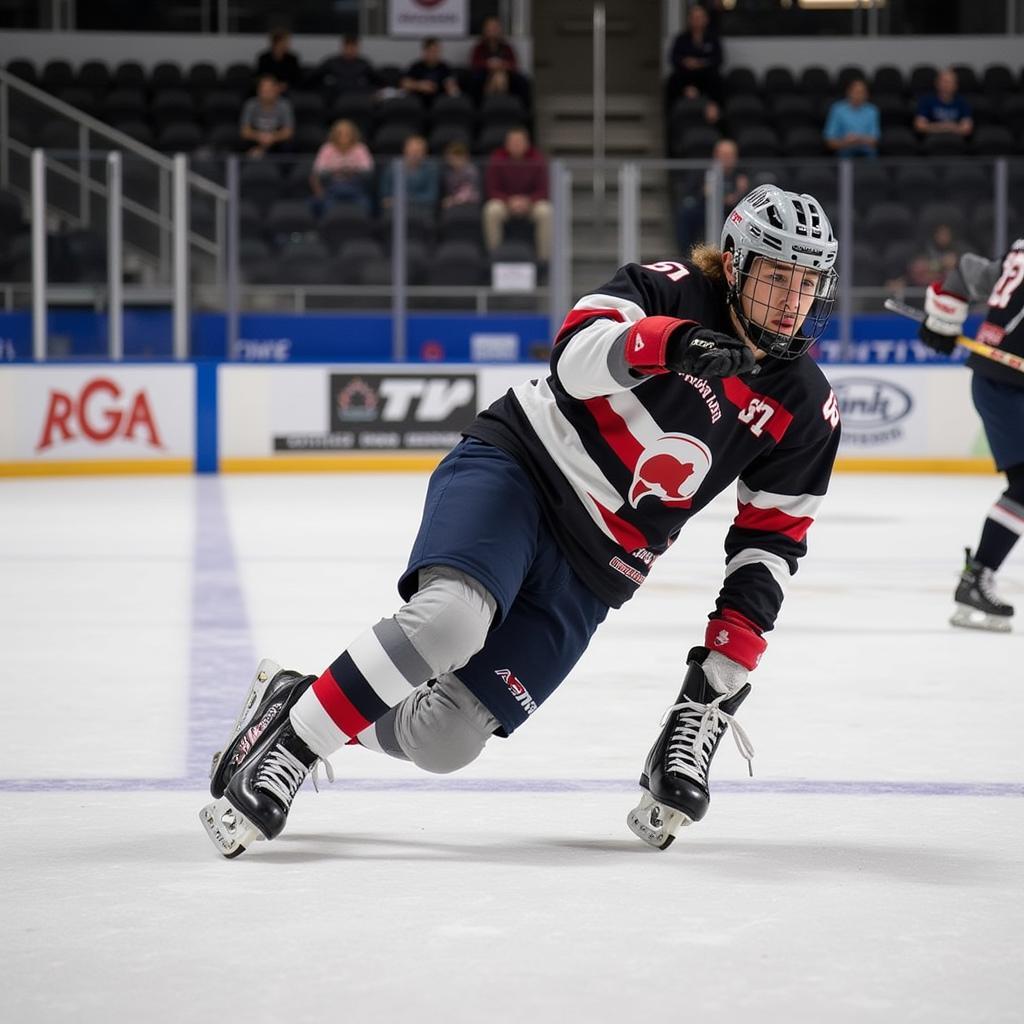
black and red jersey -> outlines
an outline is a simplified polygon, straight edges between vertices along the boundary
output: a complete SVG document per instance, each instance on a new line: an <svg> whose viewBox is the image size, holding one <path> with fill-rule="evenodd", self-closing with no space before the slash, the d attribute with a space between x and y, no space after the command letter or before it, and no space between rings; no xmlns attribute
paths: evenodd
<svg viewBox="0 0 1024 1024"><path fill-rule="evenodd" d="M977 298L985 297L988 304L986 316L976 335L978 341L1024 358L1024 237L1014 242L1001 261L993 262L989 275L980 275L978 282L969 281L971 296ZM980 374L1019 388L1024 388L1024 374L985 357L972 353L967 360L967 365ZM986 288L992 278L995 283L982 295L976 293L977 286L984 280Z"/></svg>
<svg viewBox="0 0 1024 1024"><path fill-rule="evenodd" d="M623 355L627 334L634 348L644 345L644 318L658 316L690 320L733 335L724 286L687 261L623 266L609 283L581 299L569 313L555 341L549 377L519 384L481 414L466 433L509 452L527 468L541 497L549 524L575 571L594 592L614 608L629 599L690 518L733 482L738 480L738 512L725 540L725 577L715 610L739 612L762 631L771 630L780 609L785 584L806 550L806 536L828 484L839 441L839 406L824 376L808 355L788 362L767 358L745 376L706 380L669 372L638 378Z"/></svg>

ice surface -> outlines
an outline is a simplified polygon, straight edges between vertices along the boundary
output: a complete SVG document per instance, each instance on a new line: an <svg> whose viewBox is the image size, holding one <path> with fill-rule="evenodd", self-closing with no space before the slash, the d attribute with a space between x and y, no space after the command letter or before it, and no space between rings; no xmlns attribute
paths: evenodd
<svg viewBox="0 0 1024 1024"><path fill-rule="evenodd" d="M646 848L624 826L640 767L719 585L732 498L723 498L693 522L630 606L611 615L569 681L511 741L494 740L472 767L440 778L362 750L346 749L333 759L339 782L319 795L303 790L284 836L229 863L219 858L197 822L210 755L225 736L259 655L317 672L359 631L396 608L395 584L416 526L426 478L418 474L0 481L0 684L5 725L0 746L0 1021L285 1021L519 1022L633 1020L1019 1022L1024 1016L1020 945L1024 930L1024 642L1021 631L1005 636L954 630L946 625L963 546L973 545L999 477L843 476L836 478L741 718L756 748L754 780L727 739L715 761L712 811L663 854ZM1024 605L1024 550L1015 551L999 579L1007 598Z"/></svg>

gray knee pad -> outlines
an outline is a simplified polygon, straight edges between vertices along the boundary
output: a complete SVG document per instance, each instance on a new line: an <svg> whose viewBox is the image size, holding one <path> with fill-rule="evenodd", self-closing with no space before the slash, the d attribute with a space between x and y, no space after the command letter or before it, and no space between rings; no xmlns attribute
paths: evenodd
<svg viewBox="0 0 1024 1024"><path fill-rule="evenodd" d="M485 744L500 724L469 690L454 675L445 674L432 685L420 687L397 707L393 727L398 744L410 760L425 771L441 774L451 773L472 762L481 752Z"/></svg>
<svg viewBox="0 0 1024 1024"><path fill-rule="evenodd" d="M463 666L484 644L496 610L496 601L479 582L464 573L446 566L436 566L421 570L419 574L419 589L393 618L430 670L430 677L435 678Z"/></svg>

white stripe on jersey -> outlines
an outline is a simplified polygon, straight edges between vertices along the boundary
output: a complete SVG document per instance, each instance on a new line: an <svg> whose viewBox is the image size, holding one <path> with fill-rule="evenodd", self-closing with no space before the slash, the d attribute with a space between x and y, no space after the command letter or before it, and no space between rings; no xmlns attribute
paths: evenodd
<svg viewBox="0 0 1024 1024"><path fill-rule="evenodd" d="M517 385L513 391L538 438L549 456L566 479L597 526L612 540L616 540L594 503L594 499L613 512L623 504L623 499L587 452L574 425L559 411L553 392L545 379Z"/></svg>
<svg viewBox="0 0 1024 1024"><path fill-rule="evenodd" d="M778 555L762 549L752 548L746 548L737 553L734 557L727 562L725 570L725 578L746 565L761 564L768 570L784 592L790 574L788 565L785 559Z"/></svg>
<svg viewBox="0 0 1024 1024"><path fill-rule="evenodd" d="M823 499L824 495L788 495L764 491L754 491L739 479L737 495L740 504L753 506L760 509L775 509L795 518L814 518Z"/></svg>
<svg viewBox="0 0 1024 1024"><path fill-rule="evenodd" d="M609 350L629 324L644 318L646 314L640 306L628 299L599 293L583 296L574 306L573 310L600 309L615 309L623 316L623 322L603 318L595 321L575 334L568 342L557 364L558 379L568 394L582 400L625 390L625 386L613 377L608 368Z"/></svg>

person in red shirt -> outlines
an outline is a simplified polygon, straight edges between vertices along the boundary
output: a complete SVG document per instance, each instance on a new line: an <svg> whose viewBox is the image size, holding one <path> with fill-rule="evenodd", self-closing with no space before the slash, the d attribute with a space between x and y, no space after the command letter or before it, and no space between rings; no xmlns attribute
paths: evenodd
<svg viewBox="0 0 1024 1024"><path fill-rule="evenodd" d="M492 16L485 19L482 25L480 38L471 53L470 64L473 76L473 90L478 100L484 95L496 93L510 93L519 97L525 105L529 107L529 84L525 76L519 71L516 53L511 45L505 38L500 18Z"/></svg>
<svg viewBox="0 0 1024 1024"><path fill-rule="evenodd" d="M549 258L552 208L549 199L547 166L543 154L532 145L528 131L522 127L513 127L506 134L505 143L491 154L486 171L486 201L483 211L483 223L485 239L488 249L492 252L502 241L505 223L511 217L528 218L534 223L537 259L545 263Z"/></svg>

